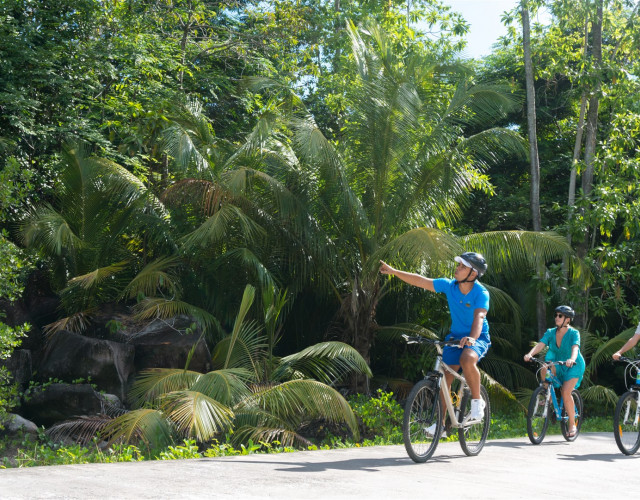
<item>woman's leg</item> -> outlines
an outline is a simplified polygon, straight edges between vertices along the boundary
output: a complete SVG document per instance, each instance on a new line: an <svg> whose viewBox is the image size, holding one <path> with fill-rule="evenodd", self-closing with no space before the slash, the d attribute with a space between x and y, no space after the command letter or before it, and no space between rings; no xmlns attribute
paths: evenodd
<svg viewBox="0 0 640 500"><path fill-rule="evenodd" d="M569 431L575 430L575 407L573 399L571 394L575 387L578 381L578 378L573 378L565 381L562 386L561 391L562 397L569 421Z"/></svg>

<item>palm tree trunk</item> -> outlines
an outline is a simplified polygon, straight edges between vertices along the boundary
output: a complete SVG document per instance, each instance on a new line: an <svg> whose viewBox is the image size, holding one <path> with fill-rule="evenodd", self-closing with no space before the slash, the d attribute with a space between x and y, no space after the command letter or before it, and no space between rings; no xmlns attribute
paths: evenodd
<svg viewBox="0 0 640 500"><path fill-rule="evenodd" d="M537 144L536 113L534 79L531 57L529 12L527 0L522 0L521 5L523 33L523 45L527 102L527 115L531 178L530 193L530 202L533 231L541 231L540 194L540 168ZM545 330L546 318L546 309L542 293L539 289L536 293L536 313L538 333L541 335ZM540 262L537 271L539 278L543 278L545 273L544 262Z"/></svg>
<svg viewBox="0 0 640 500"><path fill-rule="evenodd" d="M582 179L582 189L585 197L589 197L593 187L594 168L597 132L599 101L599 95L601 87L600 79L598 75L591 93L587 115L585 145L585 169ZM592 26L592 58L596 75L602 65L602 38L603 4L602 0L596 0L597 9L596 16ZM577 323L584 327L586 326L588 299L589 290L585 290L583 297L583 307L578 310ZM578 258L585 258L590 246L590 231L588 227L577 250Z"/></svg>
<svg viewBox="0 0 640 500"><path fill-rule="evenodd" d="M353 346L363 358L368 365L370 365L372 348L377 325L375 320L375 316L380 287L378 278L368 286L362 283L357 276L353 282L352 290L350 294L343 297L340 309L338 313L338 320L341 325L343 340ZM350 381L350 391L360 393L369 394L369 380L365 375L353 374Z"/></svg>
<svg viewBox="0 0 640 500"><path fill-rule="evenodd" d="M577 162L579 161L582 145L587 99L585 90L581 96L581 102L573 154L572 161L572 166L570 176L568 200L568 219L572 219L575 203L575 194L577 171ZM586 64L588 43L588 33L589 18L587 14L585 18L583 55L583 62ZM570 231L567 237L570 246L572 237Z"/></svg>

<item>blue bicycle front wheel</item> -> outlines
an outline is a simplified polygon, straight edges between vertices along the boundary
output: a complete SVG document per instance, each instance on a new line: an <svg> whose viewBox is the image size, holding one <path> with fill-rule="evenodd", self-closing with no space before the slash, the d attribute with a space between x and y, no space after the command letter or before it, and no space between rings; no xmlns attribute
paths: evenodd
<svg viewBox="0 0 640 500"><path fill-rule="evenodd" d="M527 428L528 436L532 444L539 445L543 440L547 431L549 423L549 414L554 411L548 396L548 391L553 389L544 386L540 386L533 391L529 404L527 416Z"/></svg>

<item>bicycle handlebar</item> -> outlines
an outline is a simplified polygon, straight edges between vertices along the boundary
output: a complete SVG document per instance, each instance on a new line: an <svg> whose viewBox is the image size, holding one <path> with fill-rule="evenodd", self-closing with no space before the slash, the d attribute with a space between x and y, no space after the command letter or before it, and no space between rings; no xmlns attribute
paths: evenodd
<svg viewBox="0 0 640 500"><path fill-rule="evenodd" d="M565 365L565 361L542 361L537 358L533 357L529 358L529 362L537 362L539 365L544 366L551 366L558 365L562 366Z"/></svg>
<svg viewBox="0 0 640 500"><path fill-rule="evenodd" d="M631 364L633 364L640 363L640 358L638 358L634 359L623 356L620 356L617 361L620 362L625 362Z"/></svg>
<svg viewBox="0 0 640 500"><path fill-rule="evenodd" d="M445 340L433 339L417 336L411 336L404 334L402 336L408 344L418 343L438 345L441 346L459 346L460 342L459 340Z"/></svg>

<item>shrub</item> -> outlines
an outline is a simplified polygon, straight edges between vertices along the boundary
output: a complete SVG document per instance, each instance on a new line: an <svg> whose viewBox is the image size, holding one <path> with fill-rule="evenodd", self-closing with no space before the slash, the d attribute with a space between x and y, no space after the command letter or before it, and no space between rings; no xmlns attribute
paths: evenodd
<svg viewBox="0 0 640 500"><path fill-rule="evenodd" d="M377 396L370 397L365 395L359 394L348 399L354 412L358 419L362 424L361 435L366 439L372 439L381 438L388 443L398 443L402 442L402 431L403 409L399 403L393 398L393 392L388 392L378 389Z"/></svg>

